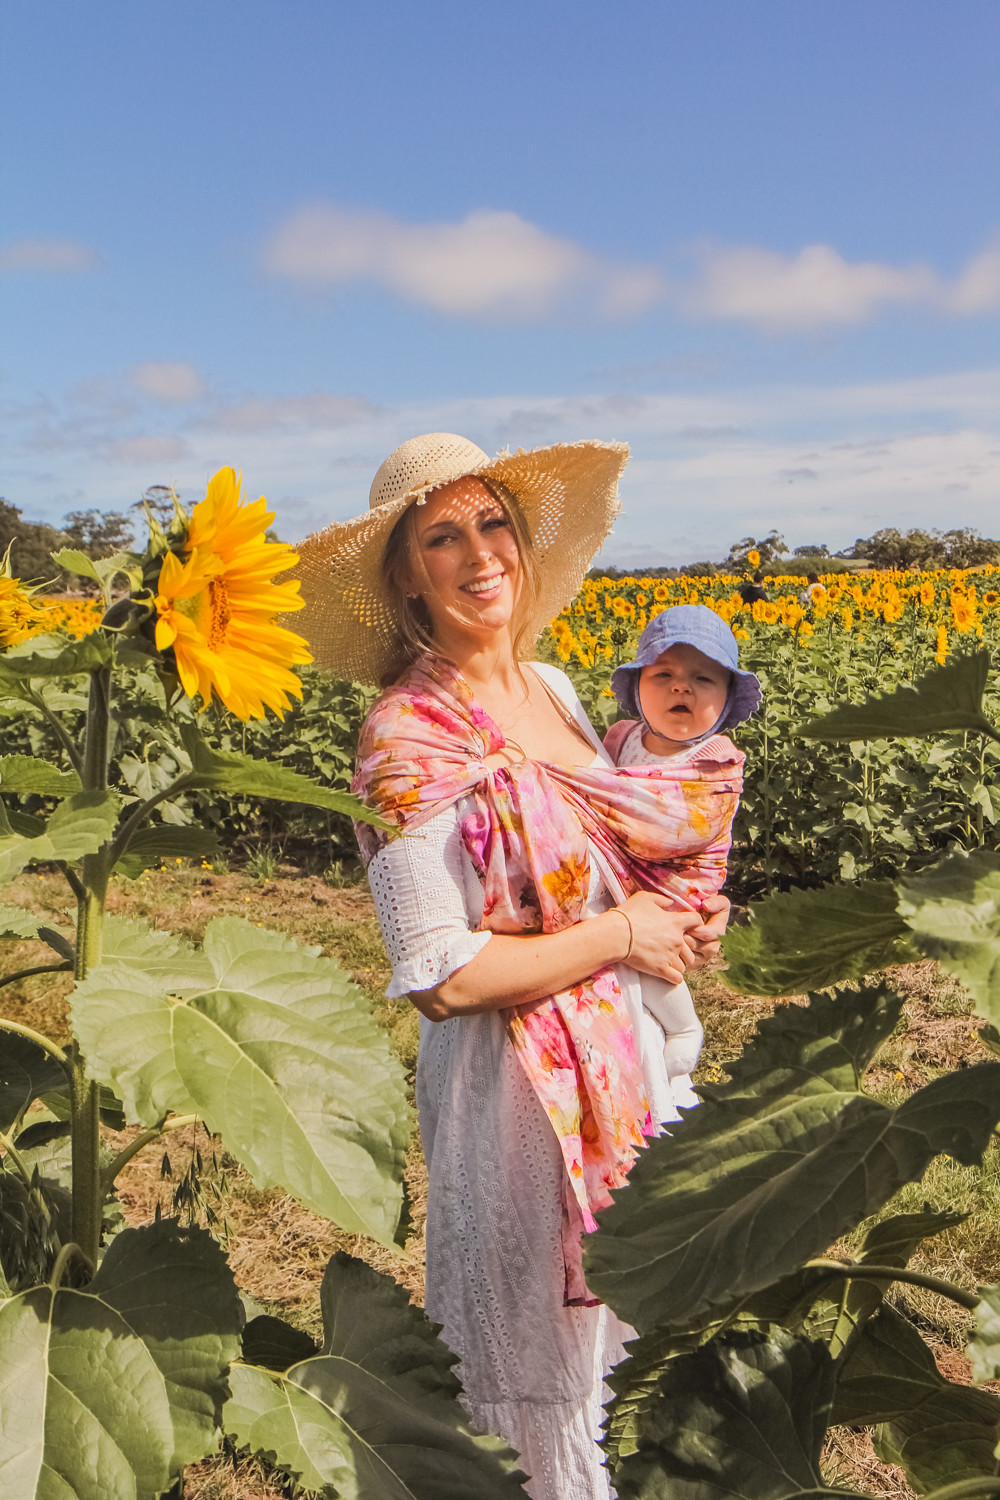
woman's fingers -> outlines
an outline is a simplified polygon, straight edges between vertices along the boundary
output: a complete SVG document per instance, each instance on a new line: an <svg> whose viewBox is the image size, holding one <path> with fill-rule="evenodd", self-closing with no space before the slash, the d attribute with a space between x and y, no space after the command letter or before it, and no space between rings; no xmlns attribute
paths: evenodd
<svg viewBox="0 0 1000 1500"><path fill-rule="evenodd" d="M707 898L703 904L704 922L704 931L711 934L711 938L699 939L703 941L718 941L725 934L731 910L731 904L728 898L720 894Z"/></svg>

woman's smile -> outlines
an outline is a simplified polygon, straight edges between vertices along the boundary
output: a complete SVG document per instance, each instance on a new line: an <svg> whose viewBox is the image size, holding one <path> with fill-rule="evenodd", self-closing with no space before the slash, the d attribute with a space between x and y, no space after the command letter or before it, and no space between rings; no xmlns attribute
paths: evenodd
<svg viewBox="0 0 1000 1500"><path fill-rule="evenodd" d="M504 575L502 570L484 578L477 579L462 586L463 590L483 598L488 597L498 596L502 586Z"/></svg>

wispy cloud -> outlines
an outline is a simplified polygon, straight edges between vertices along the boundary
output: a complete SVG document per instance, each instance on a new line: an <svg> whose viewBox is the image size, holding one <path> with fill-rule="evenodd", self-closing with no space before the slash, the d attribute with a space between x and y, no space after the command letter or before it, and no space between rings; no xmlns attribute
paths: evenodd
<svg viewBox="0 0 1000 1500"><path fill-rule="evenodd" d="M897 265L871 260L848 261L834 246L813 243L790 255L759 246L702 244L675 260L688 260L687 272L651 263L611 263L584 246L551 233L510 211L480 209L459 222L411 223L383 212L318 203L298 209L280 226L264 248L261 265L268 274L307 287L333 289L360 283L375 285L408 302L454 317L531 321L586 307L604 317L631 318L659 303L693 319L741 323L769 335L811 333L865 323L894 307L964 317L1000 312L1000 247L979 252L951 281L926 264Z"/></svg>
<svg viewBox="0 0 1000 1500"><path fill-rule="evenodd" d="M252 397L235 404L213 408L198 419L199 426L225 433L297 428L340 428L367 418L378 409L362 397L346 397L320 391L295 396L270 398Z"/></svg>
<svg viewBox="0 0 1000 1500"><path fill-rule="evenodd" d="M629 566L718 556L735 537L779 527L792 545L821 539L837 547L884 526L978 526L985 534L997 534L996 497L1000 476L1000 367L888 382L759 386L721 391L622 395L456 397L380 407L332 391L273 397L262 394L230 406L193 412L182 409L137 410L127 422L79 411L72 400L34 411L9 409L7 441L9 496L29 514L56 518L72 506L123 509L151 483L174 481L189 502L201 498L207 478L224 463L241 468L249 493L264 493L277 512L279 532L290 540L365 509L371 477L392 447L418 432L458 430L488 450L591 437L628 440L634 452L622 485L623 513L602 558ZM60 474L74 477L72 494L51 471L58 452Z"/></svg>
<svg viewBox="0 0 1000 1500"><path fill-rule="evenodd" d="M276 232L264 250L263 267L270 274L306 285L330 288L364 280L382 286L405 300L448 315L494 319L532 319L551 314L582 295L591 296L606 316L630 316L664 295L664 278L654 266L615 266L569 240L552 234L509 211L478 209L459 222L411 223L379 211L350 209L319 202L296 211Z"/></svg>
<svg viewBox="0 0 1000 1500"><path fill-rule="evenodd" d="M204 382L193 365L186 361L159 361L142 363L134 367L131 373L132 382L141 393L165 405L180 405L190 403L201 396L205 389Z"/></svg>
<svg viewBox="0 0 1000 1500"><path fill-rule="evenodd" d="M680 310L705 317L743 322L770 333L808 331L865 322L889 305L935 303L941 296L942 282L928 266L898 268L874 262L848 262L828 245L811 245L792 257L752 246L709 248L702 253L698 274L675 294Z"/></svg>
<svg viewBox="0 0 1000 1500"><path fill-rule="evenodd" d="M77 242L59 239L23 238L0 246L0 272L29 272L55 274L69 274L95 270L101 263L99 255L92 248Z"/></svg>

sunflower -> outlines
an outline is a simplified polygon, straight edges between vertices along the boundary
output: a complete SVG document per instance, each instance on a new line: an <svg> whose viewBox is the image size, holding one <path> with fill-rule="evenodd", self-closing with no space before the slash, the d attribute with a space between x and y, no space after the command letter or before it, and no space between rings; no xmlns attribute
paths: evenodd
<svg viewBox="0 0 1000 1500"><path fill-rule="evenodd" d="M28 638L37 632L47 611L35 603L32 596L34 591L21 583L20 579L12 576L12 567L10 561L10 546L0 560L0 650L4 650Z"/></svg>
<svg viewBox="0 0 1000 1500"><path fill-rule="evenodd" d="M954 625L959 632L963 633L974 627L976 623L976 611L974 602L970 602L966 597L957 592L953 592L951 599L951 606Z"/></svg>
<svg viewBox="0 0 1000 1500"><path fill-rule="evenodd" d="M747 558L749 566L755 569L759 567L761 559L759 551L753 549L748 552L748 558Z"/></svg>
<svg viewBox="0 0 1000 1500"><path fill-rule="evenodd" d="M948 633L944 623L938 627L935 652L935 660L940 664L944 663L947 655L948 645Z"/></svg>
<svg viewBox="0 0 1000 1500"><path fill-rule="evenodd" d="M992 608L1000 604L1000 593L994 590L989 590L984 593L982 602L986 606Z"/></svg>
<svg viewBox="0 0 1000 1500"><path fill-rule="evenodd" d="M261 718L269 706L282 719L291 695L302 698L301 683L290 667L313 660L305 640L277 623L276 617L302 608L298 580L276 585L273 575L287 571L299 560L288 544L267 541L264 533L274 518L263 497L249 504L241 501L239 475L225 467L210 480L205 499L194 508L182 559L172 552L165 554L157 586L155 639L158 650L173 649L181 685L189 697L200 696L204 708L215 694L239 719Z"/></svg>

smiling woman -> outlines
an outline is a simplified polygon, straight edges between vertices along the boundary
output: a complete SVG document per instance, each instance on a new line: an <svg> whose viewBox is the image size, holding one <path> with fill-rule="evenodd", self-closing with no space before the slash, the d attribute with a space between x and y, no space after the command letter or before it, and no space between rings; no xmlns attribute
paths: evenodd
<svg viewBox="0 0 1000 1500"><path fill-rule="evenodd" d="M361 731L354 789L408 837L358 836L393 970L389 996L407 995L422 1014L416 1097L428 1170L427 1309L460 1359L465 1404L480 1429L503 1434L518 1451L534 1500L609 1500L608 1480L597 1445L603 1381L630 1333L588 1290L582 1272L581 1236L626 1178L636 1151L664 1119L678 1119L664 1057L664 1032L644 1007L643 975L674 983L715 945L728 903L703 906L704 918L651 891L625 885L602 855L610 798L627 797L566 676L529 658L540 627L573 595L617 512L617 483L628 453L622 444L568 443L494 459L461 437L433 433L397 448L374 477L369 513L308 539L300 547L304 631L317 656L339 674L384 686Z"/></svg>

